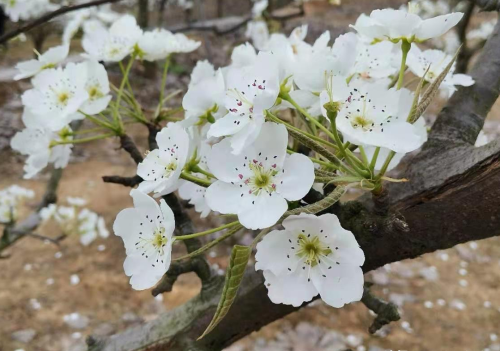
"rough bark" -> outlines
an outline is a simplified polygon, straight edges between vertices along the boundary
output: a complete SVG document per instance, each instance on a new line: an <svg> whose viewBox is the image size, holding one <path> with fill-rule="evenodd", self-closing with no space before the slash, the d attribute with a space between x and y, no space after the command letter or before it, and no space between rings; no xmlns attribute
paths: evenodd
<svg viewBox="0 0 500 351"><path fill-rule="evenodd" d="M452 98L440 114L424 148L412 161L404 174L411 182L389 186L383 198L374 201L368 197L334 207L330 210L338 215L343 226L353 232L365 253L366 261L363 270L367 272L389 263L411 258L473 240L479 240L498 235L500 231L500 144L499 140L477 149L473 145L487 115L500 92L500 25L497 26L472 71L476 84L468 88L461 88ZM89 349L93 351L167 350L171 351L200 350L220 350L241 338L298 309L289 306L272 304L268 298L261 274L248 267L236 301L226 317L213 332L200 341L196 341L209 323L216 309L223 283L221 279L189 302L161 316L155 320L106 339L94 340ZM476 4L483 7L496 8L498 1L477 0ZM386 212L375 211L374 202L385 202ZM318 194L314 193L307 197L317 200Z"/></svg>

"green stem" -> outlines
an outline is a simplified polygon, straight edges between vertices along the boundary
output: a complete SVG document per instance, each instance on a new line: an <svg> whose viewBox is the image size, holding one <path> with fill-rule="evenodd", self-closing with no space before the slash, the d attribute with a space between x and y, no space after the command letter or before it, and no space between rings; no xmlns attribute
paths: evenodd
<svg viewBox="0 0 500 351"><path fill-rule="evenodd" d="M358 145L359 150L362 158L363 163L366 165L368 165L368 159L363 146L362 145Z"/></svg>
<svg viewBox="0 0 500 351"><path fill-rule="evenodd" d="M285 125L288 129L292 129L297 132L307 136L312 139L320 143L335 149L336 150L339 148L334 144L327 141L317 136L304 131L282 120L267 110L265 114L268 119L269 119L277 123L279 123Z"/></svg>
<svg viewBox="0 0 500 351"><path fill-rule="evenodd" d="M119 108L123 93L124 88L126 83L128 79L129 74L135 58L134 56L131 56L128 63L120 85L115 106L114 116L115 122L117 122L121 132L122 130L123 132L123 124L121 120L121 118L119 114Z"/></svg>
<svg viewBox="0 0 500 351"><path fill-rule="evenodd" d="M306 117L309 122L314 124L315 125L324 132L333 140L334 140L334 136L330 131L330 130L321 124L318 120L313 117L306 111L293 100L289 94L284 92L280 92L279 97L280 97L284 100L288 101L293 106L303 115Z"/></svg>
<svg viewBox="0 0 500 351"><path fill-rule="evenodd" d="M100 120L100 119L94 116L90 115L87 114L80 110L78 112L84 115L84 116L95 124L107 129L109 129L115 132L117 132L116 127L115 127L108 122Z"/></svg>
<svg viewBox="0 0 500 351"><path fill-rule="evenodd" d="M212 184L210 181L200 178L197 177L185 172L182 172L180 177L183 179L190 181L194 183L203 187L208 187Z"/></svg>
<svg viewBox="0 0 500 351"><path fill-rule="evenodd" d="M397 152L391 151L385 161L382 167L377 176L377 178L381 178L385 173L386 172L389 165L396 153Z"/></svg>
<svg viewBox="0 0 500 351"><path fill-rule="evenodd" d="M159 100L156 112L154 117L157 118L159 115L164 103L163 98L164 100L164 91L165 89L167 76L168 70L170 63L170 56L168 56L165 60L162 76L162 80L161 83Z"/></svg>
<svg viewBox="0 0 500 351"><path fill-rule="evenodd" d="M61 145L68 144L75 144L84 143L97 140L104 139L106 138L115 136L115 134L107 133L109 134L104 134L86 138L76 139L72 140L54 141L51 142L51 146Z"/></svg>
<svg viewBox="0 0 500 351"><path fill-rule="evenodd" d="M375 151L372 157L370 164L370 169L372 172L373 173L375 168L378 157L380 151L380 147L376 147Z"/></svg>
<svg viewBox="0 0 500 351"><path fill-rule="evenodd" d="M235 221L230 223L216 228L201 232L186 235L176 236L175 239L178 240L186 240L203 236L211 234L240 224L239 221Z"/></svg>
<svg viewBox="0 0 500 351"><path fill-rule="evenodd" d="M401 44L402 54L402 59L401 64L398 81L397 86L397 90L399 90L402 88L404 79L404 74L406 70L406 63L408 52L410 51L411 47L411 43L404 39L403 39Z"/></svg>
<svg viewBox="0 0 500 351"><path fill-rule="evenodd" d="M211 173L203 169L197 165L193 166L192 166L190 170L195 173L200 173L208 177L209 178L216 179L216 177Z"/></svg>
<svg viewBox="0 0 500 351"><path fill-rule="evenodd" d="M316 158L309 156L308 156L311 160L313 162L328 168L336 170L339 168L331 163L327 162L326 162ZM287 149L287 153L290 154L297 153L297 152L293 150Z"/></svg>

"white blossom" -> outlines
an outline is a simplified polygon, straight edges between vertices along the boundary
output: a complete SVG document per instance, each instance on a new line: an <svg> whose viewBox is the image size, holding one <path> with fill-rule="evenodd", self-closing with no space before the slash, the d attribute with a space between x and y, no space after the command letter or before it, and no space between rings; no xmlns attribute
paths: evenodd
<svg viewBox="0 0 500 351"><path fill-rule="evenodd" d="M150 288L156 284L166 272L170 265L173 239L172 235L175 228L174 214L163 199L157 204L155 200L138 190L132 190L131 195L134 202L134 208L128 208L121 211L117 216L113 226L114 233L123 239L127 257L124 263L125 274L131 277L130 283L134 289L141 290Z"/></svg>
<svg viewBox="0 0 500 351"><path fill-rule="evenodd" d="M48 163L53 163L55 168L64 168L68 164L71 153L72 144L67 144L51 146L51 141L63 141L73 139L68 134L69 129L65 128L58 133L45 129L26 128L15 135L11 141L11 147L22 154L28 156L24 169L25 173L24 178L29 179L33 177L48 165Z"/></svg>
<svg viewBox="0 0 500 351"><path fill-rule="evenodd" d="M393 88L388 90L385 85L373 83L364 85L358 88L350 86L349 94L339 110L336 119L337 128L343 134L344 139L357 145L361 144L384 147L396 152L409 152L419 148L425 140L418 133L415 126L406 121L413 101L413 94L407 89L397 90ZM330 102L327 94L322 94L324 103Z"/></svg>
<svg viewBox="0 0 500 351"><path fill-rule="evenodd" d="M189 88L183 99L182 104L185 111L185 122L182 124L187 127L191 126L195 124L200 125L204 124L208 121L211 123L228 113L224 105L226 92L224 78L221 69L216 71L213 66L206 61L199 61L194 70Z"/></svg>
<svg viewBox="0 0 500 351"><path fill-rule="evenodd" d="M4 9L7 16L14 22L18 22L19 20L23 20L23 21L38 17L47 12L56 10L59 6L49 2L49 0L0 0L0 4Z"/></svg>
<svg viewBox="0 0 500 351"><path fill-rule="evenodd" d="M103 29L85 35L82 41L82 45L84 49L89 57L98 61L113 62L118 62L122 60L134 51L138 42L142 36L142 31L136 22L135 17L128 15L124 15L112 24L109 30Z"/></svg>
<svg viewBox="0 0 500 351"><path fill-rule="evenodd" d="M23 116L23 120L28 119L32 122L27 122L27 126L48 128L53 131L59 130L74 120L83 118L83 116L77 112L83 104L90 97L85 88L87 80L87 71L84 63L77 64L69 63L65 68L47 69L41 72L32 79L33 89L27 90L22 96L22 101L25 107L25 113L28 116Z"/></svg>
<svg viewBox="0 0 500 351"><path fill-rule="evenodd" d="M266 22L262 20L253 20L248 22L246 31L245 33L246 37L251 39L253 44L257 49L261 50L265 49L269 39L269 32L268 27Z"/></svg>
<svg viewBox="0 0 500 351"><path fill-rule="evenodd" d="M297 307L319 294L323 301L331 306L339 308L349 303L360 300L363 294L363 273L360 267L364 264L364 254L352 233L342 228L338 219L334 214L327 214L317 216L303 213L297 216L290 216L283 221L284 230L275 230L266 235L257 246L255 270L263 270L266 285L270 299L275 303L282 303Z"/></svg>
<svg viewBox="0 0 500 351"><path fill-rule="evenodd" d="M107 73L103 65L93 60L89 60L82 64L86 66L81 68L86 70L87 74L85 85L85 89L88 95L88 100L84 102L80 109L85 113L91 115L97 114L106 109L112 98L110 91L109 82Z"/></svg>
<svg viewBox="0 0 500 351"><path fill-rule="evenodd" d="M159 148L149 152L144 161L138 165L137 173L143 180L137 189L146 193L153 192L157 194L167 194L173 192L178 188L180 175L189 155L189 136L179 123L171 123L156 135L156 140Z"/></svg>
<svg viewBox="0 0 500 351"><path fill-rule="evenodd" d="M17 185L13 185L1 190L0 191L0 223L6 224L14 222L18 219L19 213L20 208L26 199L30 199L34 198L34 191L29 189L24 188Z"/></svg>
<svg viewBox="0 0 500 351"><path fill-rule="evenodd" d="M276 61L271 53L260 52L254 64L243 68L231 68L227 74L226 83L226 92L225 107L229 112L210 126L208 133L208 137L214 137L231 136L230 141L234 154L240 153L247 147L253 143L257 137L264 122L264 110L271 108L275 104L279 91L278 70Z"/></svg>
<svg viewBox="0 0 500 351"><path fill-rule="evenodd" d="M226 139L213 146L208 158L208 167L218 180L207 189L206 196L207 203L212 210L225 214L237 214L242 225L250 229L266 228L275 224L288 208L287 201L298 201L308 193L314 181L314 167L309 158L300 154L287 155L286 151L288 139L288 134L285 127L271 122L265 122L259 135L252 146L244 148L240 154L236 155L231 153L230 139Z"/></svg>
<svg viewBox="0 0 500 351"><path fill-rule="evenodd" d="M401 10L387 9L375 10L371 12L370 17L363 14L357 19L356 24L351 26L360 34L371 41L378 41L389 40L395 42L402 40L410 42L420 42L443 35L461 20L463 13L454 13L443 15L428 19L423 20L418 15Z"/></svg>
<svg viewBox="0 0 500 351"><path fill-rule="evenodd" d="M444 71L446 67L454 58L442 51L433 49L422 51L417 47L411 50L407 60L407 64L410 69L416 76L421 77L425 76L425 80L428 82L434 82L440 74ZM463 86L470 86L474 84L474 80L469 75L461 74L454 74L455 64L452 67L439 87L446 92L448 96L451 96L456 89L456 85Z"/></svg>
<svg viewBox="0 0 500 351"><path fill-rule="evenodd" d="M37 53L38 57L37 59L32 59L27 61L19 62L16 66L19 72L14 78L14 80L18 80L34 76L44 70L50 68L54 68L66 58L69 52L69 46L65 45L62 45L51 48L41 55Z"/></svg>
<svg viewBox="0 0 500 351"><path fill-rule="evenodd" d="M79 197L72 197L68 196L66 199L67 203L72 206L79 207L85 206L87 204L87 200L84 199Z"/></svg>

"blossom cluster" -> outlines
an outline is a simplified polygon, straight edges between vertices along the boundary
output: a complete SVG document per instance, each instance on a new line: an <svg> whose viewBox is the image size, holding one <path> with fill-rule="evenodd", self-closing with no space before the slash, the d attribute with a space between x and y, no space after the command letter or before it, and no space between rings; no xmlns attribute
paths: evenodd
<svg viewBox="0 0 500 351"><path fill-rule="evenodd" d="M49 0L0 0L0 5L4 10L9 19L14 22L18 22L19 20L23 20L23 21L38 17L47 12L56 10L59 6L50 2Z"/></svg>
<svg viewBox="0 0 500 351"><path fill-rule="evenodd" d="M10 224L15 222L18 220L20 211L24 202L28 199L34 198L35 194L32 190L21 187L17 185L13 185L0 191L0 224Z"/></svg>
<svg viewBox="0 0 500 351"><path fill-rule="evenodd" d="M124 15L113 21L109 27L99 25L85 33L82 41L85 61L58 67L67 54L67 44L50 50L35 60L20 64L20 78L33 76L33 88L23 94L25 130L17 134L12 141L13 148L29 156L25 168L27 177L33 176L52 161L58 168L67 165L72 143L103 139L107 134L82 139L68 124L86 118L114 136L124 136L123 116L149 127L167 119L155 137L157 148L150 150L136 168L142 182L130 193L135 207L122 210L114 221L113 231L123 239L127 257L123 266L134 289L146 289L156 285L171 265L173 244L184 239L206 235L225 229L237 231L241 227L262 231L263 240L257 244L256 269L262 270L271 301L298 306L319 294L327 304L337 307L362 299L364 254L352 233L344 228L334 214L315 215L328 208L304 200L314 184L337 185L336 191L325 190L325 196L334 201L333 195L348 187L357 187L379 195L387 178L384 174L397 165L403 156L420 148L427 138L424 119L415 113L420 91L411 91L403 80L411 71L419 87L427 83L430 89L441 88L448 96L458 87L475 84L471 77L454 73L453 57L441 51L420 49L417 44L444 34L461 20L462 13L453 13L425 19L404 10L384 9L360 16L353 27L354 31L340 36L332 42L327 30L311 44L305 40L309 30L305 25L294 29L289 36L278 33L252 37L255 44L245 43L234 48L229 66L217 68L207 61L199 61L193 69L189 86L182 100L183 120L174 120L164 113L164 86L171 55L195 51L201 43L163 29L143 31L132 16ZM175 217L164 199L155 200L176 191L204 217L213 212L236 217L238 221L204 232L175 237ZM134 96L129 78L135 60L165 61L158 107L151 116L146 116ZM119 63L124 77L113 100L105 68L100 62L110 65ZM43 211L64 223L78 223L80 215L67 208L51 208ZM255 3L253 26L257 26L267 6L266 0ZM275 225L282 225L284 229L272 230ZM308 214L299 212L306 205ZM299 149L299 142L308 150ZM79 224L70 226L81 230Z"/></svg>
<svg viewBox="0 0 500 351"><path fill-rule="evenodd" d="M67 206L61 205L51 204L41 210L40 215L45 224L52 219L57 223L64 236L78 236L81 244L87 246L99 237L104 238L110 237L104 218L100 216L96 213L84 207L88 203L85 199L74 197L67 197Z"/></svg>

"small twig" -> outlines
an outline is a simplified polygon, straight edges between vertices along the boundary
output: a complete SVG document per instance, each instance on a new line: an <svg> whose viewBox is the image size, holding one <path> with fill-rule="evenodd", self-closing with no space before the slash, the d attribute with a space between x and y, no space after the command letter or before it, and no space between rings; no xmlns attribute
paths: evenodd
<svg viewBox="0 0 500 351"><path fill-rule="evenodd" d="M136 175L132 177L112 176L103 176L102 178L105 183L111 183L120 184L127 187L134 187L142 182L143 180L140 176Z"/></svg>
<svg viewBox="0 0 500 351"><path fill-rule="evenodd" d="M131 138L131 137L125 134L121 136L120 135L120 140L121 146L124 150L128 152L134 161L138 164L143 161L143 157L141 153L134 142Z"/></svg>
<svg viewBox="0 0 500 351"><path fill-rule="evenodd" d="M46 236L35 233L29 233L25 235L44 241L48 241L58 246L60 246L60 242L67 236L64 234L63 234L55 238L51 238Z"/></svg>
<svg viewBox="0 0 500 351"><path fill-rule="evenodd" d="M398 321L400 317L396 304L389 303L377 297L371 293L369 288L372 284L366 283L364 289L363 296L361 301L366 307L378 315L374 320L372 324L369 328L369 332L373 334L384 326L394 321Z"/></svg>
<svg viewBox="0 0 500 351"><path fill-rule="evenodd" d="M462 49L459 53L457 58L456 71L458 73L466 73L467 69L470 59L474 53L467 47L467 30L475 7L475 3L469 2L466 9L463 17L456 27L456 29Z"/></svg>
<svg viewBox="0 0 500 351"><path fill-rule="evenodd" d="M52 12L46 14L16 29L5 34L0 37L0 44L4 43L13 38L36 27L49 21L63 14L85 8L102 5L102 4L111 3L117 2L122 0L98 0L82 4L71 6L62 6L58 9Z"/></svg>

